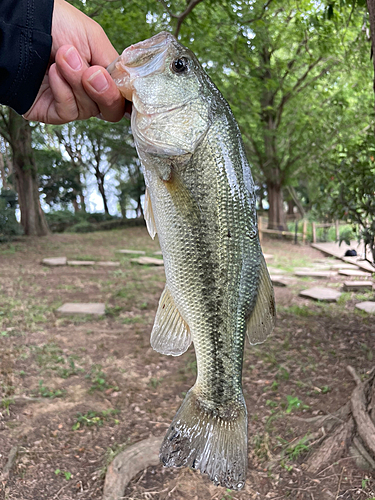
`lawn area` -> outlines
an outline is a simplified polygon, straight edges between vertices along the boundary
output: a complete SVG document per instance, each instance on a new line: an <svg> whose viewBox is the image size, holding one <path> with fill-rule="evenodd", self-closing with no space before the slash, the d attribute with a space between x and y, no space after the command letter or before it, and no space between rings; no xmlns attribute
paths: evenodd
<svg viewBox="0 0 375 500"><path fill-rule="evenodd" d="M0 471L5 467L11 450L17 450L17 456L9 476L0 480L0 498L5 500L74 499L96 500L102 497L106 468L115 455L131 444L148 437L164 435L185 394L195 381L196 364L193 346L181 357L164 356L152 350L149 338L159 298L165 283L163 267L140 266L130 260L137 256L114 253L121 248L143 250L152 257L159 247L142 226L128 229L84 234L55 234L44 238L24 239L0 246ZM355 384L345 367L350 364L364 380L374 363L375 324L372 317L353 309L358 300L369 300L371 294L344 293L337 304L320 304L298 296L299 291L316 283L310 278L300 278L284 288L275 288L278 316L275 332L262 346L245 346L243 381L249 416L249 468L246 486L240 493L214 487L200 472L184 469L168 470L159 465L140 473L128 486L124 499L242 500L251 498L274 500L284 498L307 500L352 499L369 500L375 497L375 481L357 468L353 460L346 458L317 475L308 473L305 464L313 446L319 442L320 434L310 439L311 424L302 419L334 412L348 401ZM264 240L263 251L273 255L270 265L292 275L294 268L314 265L325 257L316 250L277 240ZM65 302L105 302L106 314L100 318L59 316L55 310ZM120 260L119 267L47 267L41 264L42 258L60 256L75 260ZM340 289L343 278L334 277L319 281L319 285Z"/></svg>

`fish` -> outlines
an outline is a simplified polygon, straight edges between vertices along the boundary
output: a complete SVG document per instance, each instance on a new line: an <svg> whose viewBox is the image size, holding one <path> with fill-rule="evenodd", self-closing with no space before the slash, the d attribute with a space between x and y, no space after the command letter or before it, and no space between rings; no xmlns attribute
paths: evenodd
<svg viewBox="0 0 375 500"><path fill-rule="evenodd" d="M274 327L276 314L273 288L259 241L257 223L255 187L238 125L227 102L204 70L191 50L183 46L170 33L162 32L153 37L130 46L107 68L124 97L132 102L131 126L135 144L142 166L146 187L144 215L150 236L158 235L165 266L166 284L160 299L151 335L151 346L160 353L175 356L183 354L193 341L197 360L197 377L170 425L160 449L160 460L167 467L188 466L208 475L214 483L237 491L244 487L248 463L247 410L241 385L245 335L252 345L263 342Z"/></svg>

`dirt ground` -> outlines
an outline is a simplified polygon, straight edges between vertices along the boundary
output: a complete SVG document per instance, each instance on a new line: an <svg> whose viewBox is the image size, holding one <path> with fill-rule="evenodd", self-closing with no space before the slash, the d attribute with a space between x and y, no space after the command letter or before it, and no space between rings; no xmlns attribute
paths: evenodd
<svg viewBox="0 0 375 500"><path fill-rule="evenodd" d="M147 437L164 435L185 394L195 381L196 363L193 348L179 358L163 356L150 349L149 338L158 301L164 286L164 267L140 266L131 262L132 255L119 255L114 252L121 248L142 249L151 257L159 245L151 240L143 227L124 230L83 235L63 234L0 245L0 498L10 500L101 499L106 467L121 450ZM375 500L375 480L369 473L358 470L352 458L345 457L313 476L306 471L306 459L321 439L309 440L311 425L305 419L321 414L330 414L347 402L355 385L346 367L351 364L364 380L374 363L375 319L354 309L355 302L372 298L372 294L344 293L337 304L316 303L298 296L299 291L318 282L307 278L295 280L286 288L275 288L278 316L276 331L261 347L245 346L243 383L249 416L249 468L246 486L240 493L214 487L204 475L189 469L166 469L159 465L140 472L127 487L124 499L228 500L232 499ZM266 240L263 244L264 251L275 255L269 265L283 270L291 276L294 268L322 264L323 255L319 251L278 240ZM88 317L60 317L55 310L65 302L105 302L107 315L99 319ZM56 256L85 260L120 260L119 268L85 267L48 267L41 265L41 258ZM338 289L345 279L335 277L317 283ZM16 459L9 473L1 476L12 451L17 451Z"/></svg>

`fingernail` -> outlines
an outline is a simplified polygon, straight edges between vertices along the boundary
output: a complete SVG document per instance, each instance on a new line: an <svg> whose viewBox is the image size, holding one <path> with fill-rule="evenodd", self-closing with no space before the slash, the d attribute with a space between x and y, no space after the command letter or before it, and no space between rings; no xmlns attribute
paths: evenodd
<svg viewBox="0 0 375 500"><path fill-rule="evenodd" d="M82 61L78 52L75 48L76 47L71 47L65 54L65 59L69 66L74 70L79 70L82 66Z"/></svg>
<svg viewBox="0 0 375 500"><path fill-rule="evenodd" d="M87 80L94 89L95 90L100 93L101 92L105 91L109 86L108 82L101 70L98 70L92 75Z"/></svg>

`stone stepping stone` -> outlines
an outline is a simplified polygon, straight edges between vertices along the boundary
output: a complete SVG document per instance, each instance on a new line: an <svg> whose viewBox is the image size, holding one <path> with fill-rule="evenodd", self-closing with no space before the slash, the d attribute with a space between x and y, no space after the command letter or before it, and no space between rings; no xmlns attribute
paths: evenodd
<svg viewBox="0 0 375 500"><path fill-rule="evenodd" d="M96 262L94 261L74 260L70 260L66 262L68 266L92 266L96 264Z"/></svg>
<svg viewBox="0 0 375 500"><path fill-rule="evenodd" d="M297 271L294 273L296 276L303 277L324 278L329 278L333 277L337 275L337 273L332 271L326 271L322 270L322 271L311 270L309 271Z"/></svg>
<svg viewBox="0 0 375 500"><path fill-rule="evenodd" d="M92 315L101 316L105 314L105 303L66 303L57 309L58 313L66 315Z"/></svg>
<svg viewBox="0 0 375 500"><path fill-rule="evenodd" d="M162 255L162 251L157 251L152 254L154 255Z"/></svg>
<svg viewBox="0 0 375 500"><path fill-rule="evenodd" d="M373 267L371 263L364 260L359 259L358 256L356 257L344 257L342 260L348 263L350 263L354 264L363 270L373 273L375 272L375 268Z"/></svg>
<svg viewBox="0 0 375 500"><path fill-rule="evenodd" d="M271 281L273 285L273 286L284 287L288 285L288 280L285 276L279 275L270 275Z"/></svg>
<svg viewBox="0 0 375 500"><path fill-rule="evenodd" d="M326 302L337 302L338 298L341 296L341 292L339 292L330 288L320 287L316 287L304 290L300 292L299 296L310 298L314 300Z"/></svg>
<svg viewBox="0 0 375 500"><path fill-rule="evenodd" d="M271 254L267 254L265 253L263 254L266 261L269 260L271 260L275 257Z"/></svg>
<svg viewBox="0 0 375 500"><path fill-rule="evenodd" d="M330 270L330 267L326 266L316 266L312 267L296 267L294 268L294 272L326 272Z"/></svg>
<svg viewBox="0 0 375 500"><path fill-rule="evenodd" d="M148 265L163 266L164 264L163 260L155 258L149 257L140 257L136 259L131 259L131 262L133 262L137 263L141 265Z"/></svg>
<svg viewBox="0 0 375 500"><path fill-rule="evenodd" d="M338 271L340 275L348 276L361 277L371 277L371 274L367 272L359 270L345 269L341 269Z"/></svg>
<svg viewBox="0 0 375 500"><path fill-rule="evenodd" d="M358 266L354 264L351 264L339 263L331 266L331 269L335 269L340 270L338 269L343 269L348 270L346 269L355 270L359 270Z"/></svg>
<svg viewBox="0 0 375 500"><path fill-rule="evenodd" d="M375 302L367 301L359 303L355 305L355 307L366 312L370 314L375 314Z"/></svg>
<svg viewBox="0 0 375 500"><path fill-rule="evenodd" d="M344 284L344 291L371 291L372 289L372 282L370 281L345 281Z"/></svg>
<svg viewBox="0 0 375 500"><path fill-rule="evenodd" d="M115 267L120 266L120 262L116 261L97 261L99 262L95 262L95 265L106 267Z"/></svg>
<svg viewBox="0 0 375 500"><path fill-rule="evenodd" d="M281 274L285 273L285 271L281 269L275 268L271 266L267 266L269 273L273 275L276 274Z"/></svg>
<svg viewBox="0 0 375 500"><path fill-rule="evenodd" d="M136 254L141 255L145 255L146 253L145 251L139 250L123 249L121 249L116 251L117 253L133 255Z"/></svg>
<svg viewBox="0 0 375 500"><path fill-rule="evenodd" d="M42 264L53 267L58 266L65 266L67 263L67 258L65 257L57 257L53 258L46 258L42 260Z"/></svg>

